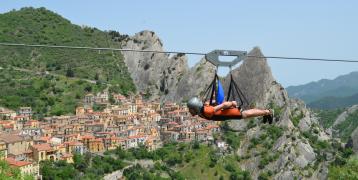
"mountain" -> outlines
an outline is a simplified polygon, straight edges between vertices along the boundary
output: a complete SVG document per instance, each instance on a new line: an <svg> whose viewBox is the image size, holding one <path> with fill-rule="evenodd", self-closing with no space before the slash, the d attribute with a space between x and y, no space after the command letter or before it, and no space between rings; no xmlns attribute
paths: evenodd
<svg viewBox="0 0 358 180"><path fill-rule="evenodd" d="M248 53L253 56L245 59L241 65L232 71L233 76L252 106L259 108L271 108L275 110L275 125L262 124L260 118L253 118L246 120L236 120L228 121L225 132L235 134L239 141L236 153L240 158L239 165L242 170L249 171L253 179L268 177L275 179L327 179L328 161L335 160L333 154L336 150L331 146L332 140L325 132L312 112L308 110L303 102L299 100L290 99L286 91L274 78L266 60L252 57L257 56L264 56L259 48L255 48ZM214 75L215 67L203 59L191 69L187 65L187 59L185 55L177 55L171 56L164 54L163 55L125 52L124 58L132 77L139 91L150 93L149 98L167 100L181 101L201 94L211 81ZM123 41L123 47L136 49L163 50L163 45L153 31L142 31ZM223 78L224 89L228 89L229 75ZM327 160L321 157L328 157Z"/></svg>
<svg viewBox="0 0 358 180"><path fill-rule="evenodd" d="M134 82L139 92L146 94L149 99L156 99L174 101L180 101L187 100L191 97L199 95L211 82L215 72L215 67L203 59L193 67L189 68L186 55L180 54L171 56L168 54L143 53L123 52L124 59ZM122 47L131 49L163 51L165 50L161 41L154 31L142 31L122 41Z"/></svg>
<svg viewBox="0 0 358 180"><path fill-rule="evenodd" d="M308 105L310 108L317 109L332 109L348 107L358 103L358 93L354 94L355 95L344 97L331 97L333 96L328 97L324 97L315 101L309 103Z"/></svg>
<svg viewBox="0 0 358 180"><path fill-rule="evenodd" d="M61 49L17 47L0 46L0 86L2 87L0 91L0 106L4 106L15 109L21 106L31 106L36 114L49 115L56 115L65 114L73 112L75 107L80 103L84 95L89 92L95 93L109 87L111 92L119 92L125 94L135 91L135 86L126 66L121 53L117 52L68 49ZM119 48L121 40L126 37L114 31L104 32L92 27L80 26L72 24L69 20L65 19L59 15L43 8L22 8L21 10L0 14L0 42L38 44L105 47L114 47Z"/></svg>
<svg viewBox="0 0 358 180"><path fill-rule="evenodd" d="M287 87L287 91L291 97L298 98L303 100L308 104L322 98L329 97L346 97L351 96L358 93L358 72L352 72L348 74L340 76L332 80L324 79L306 84L297 86L293 86Z"/></svg>
<svg viewBox="0 0 358 180"><path fill-rule="evenodd" d="M358 105L354 105L344 109L326 110L320 110L318 114L319 120L320 122L327 130L332 136L336 138L340 138L343 142L347 142L352 136L354 130L358 128Z"/></svg>
<svg viewBox="0 0 358 180"><path fill-rule="evenodd" d="M114 52L101 52L36 48L14 48L0 46L0 53L1 77L0 104L4 104L8 107L15 107L22 104L34 106L35 111L52 114L59 114L68 113L66 107L75 106L80 100L85 92L90 90L96 92L108 87L112 91L118 91L125 94L137 90L145 95L149 99L179 101L186 100L191 97L200 95L214 77L215 67L203 59L193 67L189 68L187 64L187 56L180 54L176 55L126 52L122 53ZM339 142L335 142L329 134L325 133L316 116L308 109L302 101L289 98L287 92L274 78L265 58L253 58L264 56L259 48L254 48L240 66L232 71L232 75L250 102L251 106L275 109L275 122L271 125L263 124L260 118L252 118L245 120L234 120L223 123L224 133L236 138L235 145L236 164L243 170L248 171L250 176L254 179L326 179L328 174L328 167L330 162L341 155L334 144L340 147ZM143 31L131 36L120 35L116 32L103 32L93 28L76 26L56 14L44 9L25 8L19 11L14 11L0 15L0 41L11 42L37 43L81 46L118 47L148 50L164 50L162 43L153 31ZM224 88L227 89L229 76L222 77ZM204 158L210 158L208 154L204 154ZM96 80L94 85L92 80Z"/></svg>
<svg viewBox="0 0 358 180"><path fill-rule="evenodd" d="M260 118L253 118L246 120L237 120L229 121L228 124L231 130L239 135L241 141L237 153L241 158L240 165L241 169L249 171L253 179L260 179L269 174L270 178L275 179L326 179L328 170L328 162L335 158L331 155L336 150L330 145L332 141L331 137L325 133L314 114L308 109L302 101L289 98L286 91L274 78L270 68L267 63L266 59L253 58L264 56L259 48L255 48L248 53L253 57L246 58L240 66L232 71L232 75L252 106L259 108L271 108L275 110L275 120L273 125L262 124ZM228 88L229 74L224 80L224 87ZM330 157L326 159L320 158L323 156Z"/></svg>

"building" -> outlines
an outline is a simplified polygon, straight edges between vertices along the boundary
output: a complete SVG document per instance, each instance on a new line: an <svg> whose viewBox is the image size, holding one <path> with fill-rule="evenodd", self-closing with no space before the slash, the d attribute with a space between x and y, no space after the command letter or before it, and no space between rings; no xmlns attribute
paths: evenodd
<svg viewBox="0 0 358 180"><path fill-rule="evenodd" d="M2 141L0 141L0 160L2 160L6 158L7 158L7 152L6 143Z"/></svg>
<svg viewBox="0 0 358 180"><path fill-rule="evenodd" d="M13 117L15 117L17 115L15 111L7 109L0 107L0 120L6 120L13 119Z"/></svg>
<svg viewBox="0 0 358 180"><path fill-rule="evenodd" d="M100 152L104 152L105 150L104 145L102 141L102 139L98 138L96 139L91 139L89 142L89 151L93 153Z"/></svg>
<svg viewBox="0 0 358 180"><path fill-rule="evenodd" d="M95 96L94 95L90 93L90 94L85 95L84 100L84 105L87 106L93 106L93 105L95 101Z"/></svg>
<svg viewBox="0 0 358 180"><path fill-rule="evenodd" d="M18 161L13 158L6 158L7 163L12 167L17 168L19 168L22 175L28 174L37 177L39 176L39 164L27 161Z"/></svg>
<svg viewBox="0 0 358 180"><path fill-rule="evenodd" d="M66 152L69 153L73 153L71 154L77 153L83 155L86 151L86 149L84 145L82 144L84 143L79 142L75 142L71 141L73 142L67 142L63 143L66 145Z"/></svg>
<svg viewBox="0 0 358 180"><path fill-rule="evenodd" d="M32 116L32 108L30 107L20 107L20 109L18 111L18 115L20 115L30 117Z"/></svg>
<svg viewBox="0 0 358 180"><path fill-rule="evenodd" d="M12 134L1 134L0 137L0 141L1 141L5 142L8 154L7 152L7 157L11 157L18 161L19 160L26 160L27 158L26 153L30 148L30 147L33 143L33 141L31 140L24 140L26 139L18 135Z"/></svg>

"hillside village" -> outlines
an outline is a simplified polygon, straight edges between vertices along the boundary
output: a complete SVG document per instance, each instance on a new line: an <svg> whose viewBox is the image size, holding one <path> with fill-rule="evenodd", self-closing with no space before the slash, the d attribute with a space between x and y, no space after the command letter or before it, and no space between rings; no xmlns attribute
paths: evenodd
<svg viewBox="0 0 358 180"><path fill-rule="evenodd" d="M166 142L178 141L179 142L199 141L204 142L213 142L213 134L220 131L219 125L215 122L202 119L198 117L192 117L183 104L151 102L144 101L141 95L133 95L128 97L118 94L112 94L116 104L109 104L109 93L105 91L95 95L91 94L87 94L83 100L83 106L77 106L75 115L58 116L46 117L42 120L33 119L33 113L31 107L22 107L15 111L3 108L0 109L0 149L2 157L13 167L18 167L23 174L30 174L36 176L40 176L39 171L39 163L43 160L51 160L53 161L64 160L69 163L73 162L72 156L76 153L82 154L89 152L96 155L100 155L107 150L112 150L117 148L126 149L135 148L143 144L149 150L154 150L160 147ZM106 106L102 111L94 111L92 107L99 104ZM226 147L221 141L220 146Z"/></svg>

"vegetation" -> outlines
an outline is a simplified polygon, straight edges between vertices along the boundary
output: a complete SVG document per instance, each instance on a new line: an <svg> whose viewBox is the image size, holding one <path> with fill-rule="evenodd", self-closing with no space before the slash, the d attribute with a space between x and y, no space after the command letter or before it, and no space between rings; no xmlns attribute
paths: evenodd
<svg viewBox="0 0 358 180"><path fill-rule="evenodd" d="M44 180L49 179L99 179L104 176L104 174L110 173L110 172L124 168L125 164L120 160L114 158L110 156L99 157L101 156L93 156L89 153L84 155L74 154L74 163L72 164L62 161L53 162L51 161L42 161L40 164L40 172L42 175Z"/></svg>
<svg viewBox="0 0 358 180"><path fill-rule="evenodd" d="M21 106L32 106L36 114L64 114L72 112L77 104L83 96L84 88L95 91L103 89L105 85L110 84L110 90L114 92L119 92L125 94L135 91L135 87L123 59L122 55L118 52L65 49L34 48L24 47L11 47L1 46L0 69L1 80L0 85L2 88L0 92L0 106L5 106L9 108L15 109ZM0 14L0 42L6 42L36 44L106 47L120 47L120 41L126 38L115 31L105 32L101 31L95 28L83 27L71 24L71 22L56 14L43 8L22 8L21 10ZM54 79L49 79L48 75L53 75ZM98 82L97 85L88 81Z"/></svg>
<svg viewBox="0 0 358 180"><path fill-rule="evenodd" d="M155 180L168 179L170 178L165 178L161 177L159 173L157 174L152 173L155 171L154 168L149 171L148 170L144 168L139 165L134 165L136 166L133 166L124 170L123 175L129 180L136 180L140 179L151 180ZM176 178L179 179L184 179L180 174L180 178ZM159 167L159 171L161 168L162 167Z"/></svg>
<svg viewBox="0 0 358 180"><path fill-rule="evenodd" d="M358 170L357 172L358 166L358 157L356 156L352 156L348 161L348 162L343 165L334 165L329 168L329 179L335 180L338 179L358 179Z"/></svg>
<svg viewBox="0 0 358 180"><path fill-rule="evenodd" d="M300 121L304 116L303 112L301 110L299 113L294 115L290 118L292 122L294 125L295 126L297 127Z"/></svg>
<svg viewBox="0 0 358 180"><path fill-rule="evenodd" d="M69 79L65 77L55 77L51 75L35 75L30 73L17 71L9 69L0 70L0 83L2 86L0 93L0 104L9 108L15 109L21 106L31 106L35 112L37 117L40 118L47 115L59 115L74 112L75 108L82 100L85 94L92 91L94 93L103 90L106 86L93 84L86 81L74 79Z"/></svg>
<svg viewBox="0 0 358 180"><path fill-rule="evenodd" d="M339 137L343 140L341 141L347 142L350 137L352 133L358 126L358 111L356 111L352 113L348 115L348 116L344 121L333 127L333 128L339 132L334 136Z"/></svg>
<svg viewBox="0 0 358 180"><path fill-rule="evenodd" d="M330 110L338 108L343 108L351 106L355 104L358 104L358 93L355 94L350 96L342 97L325 97L318 100L312 102L308 104L309 107L315 109L323 109Z"/></svg>
<svg viewBox="0 0 358 180"><path fill-rule="evenodd" d="M250 179L250 174L246 171L241 170L239 164L240 157L229 155L224 156L212 147L195 142L191 143L172 143L166 144L161 148L154 151L149 151L143 146L137 148L126 150L119 148L105 152L104 157L94 156L90 154L81 155L75 154L73 164L69 164L64 161L53 162L49 161L45 161L41 162L40 171L44 179L99 179L105 175L119 169L125 169L123 175L128 179L216 179L220 179L221 176L224 179ZM136 159L144 159L154 161L154 166L145 168L139 165L133 164L126 164L122 161L132 162Z"/></svg>
<svg viewBox="0 0 358 180"><path fill-rule="evenodd" d="M343 109L333 109L331 110L317 110L315 111L317 114L318 115L320 124L325 128L327 128L331 127L338 116L339 115L343 112Z"/></svg>
<svg viewBox="0 0 358 180"><path fill-rule="evenodd" d="M238 132L235 132L231 129L226 121L225 121L222 126L223 130L223 138L225 141L226 142L235 150L239 148L240 144L240 138L237 133Z"/></svg>
<svg viewBox="0 0 358 180"><path fill-rule="evenodd" d="M0 179L3 180L15 180L19 179L28 180L33 180L34 178L33 176L24 174L24 175L21 174L20 169L12 167L4 160L0 160Z"/></svg>
<svg viewBox="0 0 358 180"><path fill-rule="evenodd" d="M308 104L312 102L320 99L325 97L329 98L336 97L347 97L357 93L358 87L358 72L353 72L348 74L340 76L333 80L322 79L316 82L312 82L304 85L297 86L293 86L286 88L290 96L302 99Z"/></svg>
<svg viewBox="0 0 358 180"><path fill-rule="evenodd" d="M279 118L283 111L283 107L278 106L278 105L273 102L270 102L268 105L269 108L274 110L274 118L277 119Z"/></svg>

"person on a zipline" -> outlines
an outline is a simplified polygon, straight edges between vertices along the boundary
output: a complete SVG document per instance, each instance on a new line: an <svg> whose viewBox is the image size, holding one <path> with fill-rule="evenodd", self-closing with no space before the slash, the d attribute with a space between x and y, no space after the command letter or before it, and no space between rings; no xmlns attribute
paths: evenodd
<svg viewBox="0 0 358 180"><path fill-rule="evenodd" d="M195 97L189 100L187 104L190 114L194 116L197 115L205 119L212 120L216 120L221 121L231 119L243 119L263 116L263 122L266 123L267 121L271 124L273 120L273 110L265 109L260 109L252 108L254 109L243 110L237 107L237 102L235 101L226 101L221 103L221 104L214 106L212 106L207 103L204 104L199 98Z"/></svg>

